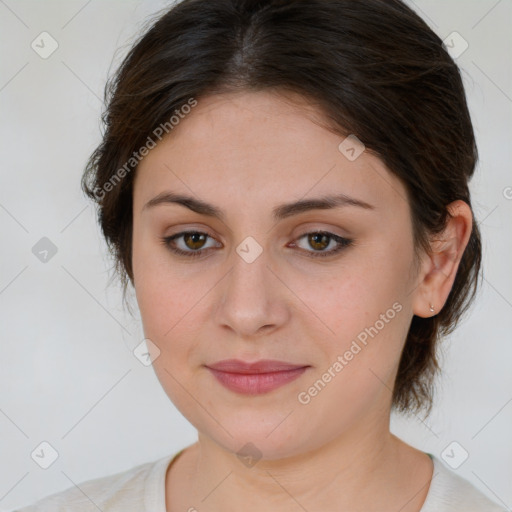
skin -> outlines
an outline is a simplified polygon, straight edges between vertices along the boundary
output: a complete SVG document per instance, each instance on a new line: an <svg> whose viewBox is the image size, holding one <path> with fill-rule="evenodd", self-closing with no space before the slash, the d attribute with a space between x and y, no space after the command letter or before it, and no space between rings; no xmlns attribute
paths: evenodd
<svg viewBox="0 0 512 512"><path fill-rule="evenodd" d="M324 510L419 512L429 489L433 467L428 456L389 433L391 392L412 315L430 317L430 303L438 312L446 301L471 230L472 212L462 200L449 205L453 216L431 254L423 254L418 268L414 264L411 216L403 184L378 159L367 151L351 162L337 148L344 138L328 129L318 110L301 97L266 91L233 93L205 97L140 163L133 188L133 261L134 284L145 334L161 352L152 365L168 397L198 431L198 441L186 449L168 469L166 480L166 510L231 511L260 511L271 504L273 511ZM246 360L275 359L310 366L300 378L268 393L256 396L238 394L223 387L203 365L230 358ZM372 326L396 302L402 308L307 405L299 402L297 396L317 381L366 327ZM270 214L276 205L340 192L372 204L373 210L352 206L310 210L276 222ZM153 198L166 191L190 195L214 205L225 213L222 220L197 213L175 202L143 207ZM210 235L201 244L181 236L176 246L188 252L204 248L206 252L196 259L173 254L160 238L191 229ZM314 253L332 251L337 245L333 238L319 246L309 244L307 234L323 230L354 240L353 244L327 257L314 257ZM249 264L235 250L250 235L261 245L262 253ZM262 458L249 468L235 454L249 441L256 447Z"/></svg>

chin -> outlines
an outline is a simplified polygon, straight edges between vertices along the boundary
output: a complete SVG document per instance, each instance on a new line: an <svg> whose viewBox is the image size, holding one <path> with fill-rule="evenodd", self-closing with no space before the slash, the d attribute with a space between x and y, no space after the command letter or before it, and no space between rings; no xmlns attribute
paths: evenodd
<svg viewBox="0 0 512 512"><path fill-rule="evenodd" d="M266 415L266 419L253 414L250 419L246 418L235 420L231 422L226 419L222 424L222 427L213 422L208 421L208 428L198 428L202 435L211 439L224 449L237 455L243 463L246 456L253 460L259 459L266 460L276 460L295 456L307 449L308 439L312 439L312 432L307 432L294 422L287 423L288 419L282 422L284 416L276 417ZM277 421L272 421L273 417ZM229 435L226 430L232 435Z"/></svg>

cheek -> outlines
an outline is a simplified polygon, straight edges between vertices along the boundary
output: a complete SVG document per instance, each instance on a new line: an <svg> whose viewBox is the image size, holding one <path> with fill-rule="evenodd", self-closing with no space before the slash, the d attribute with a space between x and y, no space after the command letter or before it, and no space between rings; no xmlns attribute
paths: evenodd
<svg viewBox="0 0 512 512"><path fill-rule="evenodd" d="M146 336L150 338L153 336L158 344L164 342L166 335L173 326L185 313L184 309L187 302L187 288L180 287L179 280L172 277L172 268L170 259L159 242L155 241L150 234L150 229L145 230L135 227L134 231L132 252L133 262L134 284L136 296L139 307Z"/></svg>
<svg viewBox="0 0 512 512"><path fill-rule="evenodd" d="M213 284L212 278L197 272L193 275L184 272L183 266L174 265L166 250L149 240L139 240L134 235L133 264L136 296L141 315L145 337L150 339L160 349L160 355L154 362L155 369L165 367L170 371L184 374L194 363L191 358L199 356L197 346L201 337L200 332L204 327L206 316L205 307L207 303L205 297Z"/></svg>
<svg viewBox="0 0 512 512"><path fill-rule="evenodd" d="M294 277L293 291L309 308L308 323L316 323L317 327L327 334L330 339L336 339L345 342L371 326L389 309L388 317L395 318L394 302L404 302L404 288L401 283L405 274L399 262L393 262L391 257L387 257L387 267L382 266L384 256L381 252L377 258L360 256L345 260L344 264L334 269L330 269L324 273L305 273Z"/></svg>
<svg viewBox="0 0 512 512"><path fill-rule="evenodd" d="M198 305L194 308L198 301L197 294L188 291L194 288L184 283L180 284L175 280L152 270L150 265L146 265L140 272L136 291L145 337L150 339L158 348L159 352L152 365L156 375L163 389L171 401L185 417L193 417L195 409L194 403L189 394L198 395L194 373L195 359L200 356L198 346L200 322L193 318L198 314Z"/></svg>
<svg viewBox="0 0 512 512"><path fill-rule="evenodd" d="M152 339L163 352L185 345L197 329L197 324L193 316L198 314L200 307L198 303L200 299L200 293L192 287L190 283L183 283L146 270L141 274L141 278L136 287L136 294L146 337Z"/></svg>
<svg viewBox="0 0 512 512"><path fill-rule="evenodd" d="M183 315L182 311L184 306L181 302L182 296L176 288L169 283L157 268L152 260L151 255L145 256L144 252L138 248L133 253L134 283L136 298L140 312L144 335L148 339L158 347L159 355L153 363L155 370L163 361L169 351L170 342L173 332L173 327Z"/></svg>
<svg viewBox="0 0 512 512"><path fill-rule="evenodd" d="M372 406L385 407L391 397L391 392L403 345L404 327L407 322L405 309L399 301L395 300L395 294L384 287L378 289L366 273L357 280L355 275L348 280L331 283L329 290L322 298L310 296L311 304L317 304L321 308L315 311L329 326L334 333L312 339L323 356L310 377L301 389L300 404L304 404L303 414L321 417L327 414L337 418L336 422L348 425Z"/></svg>
<svg viewBox="0 0 512 512"><path fill-rule="evenodd" d="M318 368L315 376L320 377L330 370L323 380L329 380L332 373L343 377L330 380L338 382L331 387L344 395L371 393L383 386L379 379L386 383L392 380L394 372L398 364L410 319L408 315L407 294L407 271L409 262L406 251L401 255L393 254L394 249L388 244L380 249L368 250L364 256L348 260L335 272L302 280L296 295L303 297L315 314L308 314L309 333L327 357ZM322 335L313 336L313 325L321 329Z"/></svg>

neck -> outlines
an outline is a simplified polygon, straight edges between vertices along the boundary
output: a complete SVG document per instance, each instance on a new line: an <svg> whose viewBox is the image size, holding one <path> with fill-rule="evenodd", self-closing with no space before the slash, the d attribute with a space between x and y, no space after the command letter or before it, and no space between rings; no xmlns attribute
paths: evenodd
<svg viewBox="0 0 512 512"><path fill-rule="evenodd" d="M345 511L360 510L382 512L384 503L389 509L404 512L419 512L428 490L431 474L430 459L424 454L404 443L389 432L389 415L387 419L371 422L365 421L321 446L299 449L297 455L273 460L262 458L255 465L249 466L242 463L235 454L221 446L210 438L199 433L198 442L189 448L189 455L182 492L186 497L185 510L218 511L243 510L247 512L266 510L270 504L273 511L319 510L333 510L332 504L336 502L336 510Z"/></svg>

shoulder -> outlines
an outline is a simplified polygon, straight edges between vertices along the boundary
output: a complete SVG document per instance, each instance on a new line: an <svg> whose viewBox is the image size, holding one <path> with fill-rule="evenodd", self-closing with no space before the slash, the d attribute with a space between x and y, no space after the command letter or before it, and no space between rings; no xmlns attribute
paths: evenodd
<svg viewBox="0 0 512 512"><path fill-rule="evenodd" d="M426 500L420 512L507 512L507 509L492 501L467 480L445 467L441 460L434 456L432 456L434 467L433 476Z"/></svg>
<svg viewBox="0 0 512 512"><path fill-rule="evenodd" d="M27 507L19 509L12 512L63 512L71 510L75 512L97 512L101 510L105 512L117 512L134 510L138 511L148 509L159 510L163 502L165 508L165 474L168 466L176 455L163 457L155 461L145 463L125 471L104 477L90 480L80 483L63 491L46 497Z"/></svg>

